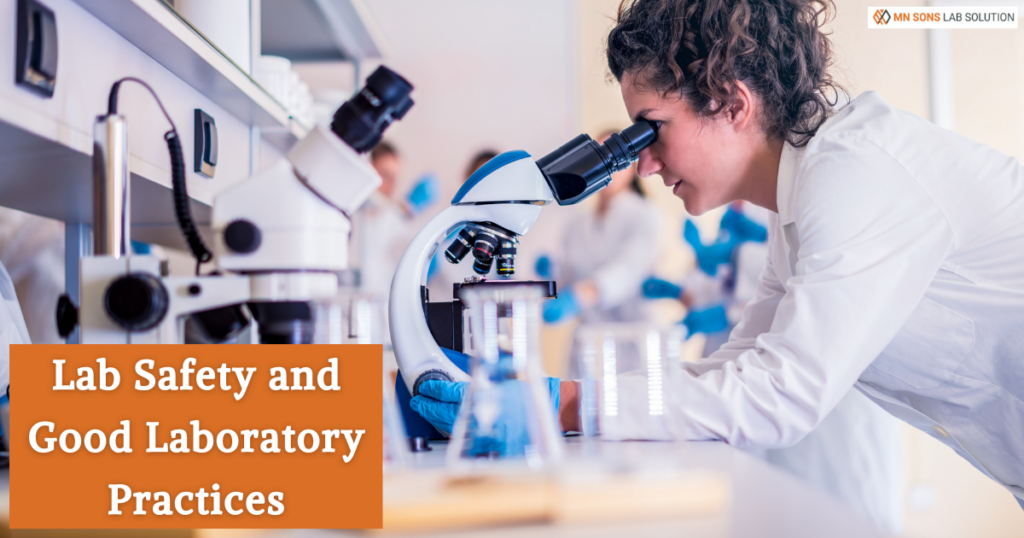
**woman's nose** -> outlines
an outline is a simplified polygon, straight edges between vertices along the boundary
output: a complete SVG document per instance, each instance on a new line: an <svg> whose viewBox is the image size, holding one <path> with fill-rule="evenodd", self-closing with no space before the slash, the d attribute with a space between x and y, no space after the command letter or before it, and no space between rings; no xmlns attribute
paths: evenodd
<svg viewBox="0 0 1024 538"><path fill-rule="evenodd" d="M656 157L650 147L640 151L637 172L639 176L645 178L660 172L663 167L663 163Z"/></svg>

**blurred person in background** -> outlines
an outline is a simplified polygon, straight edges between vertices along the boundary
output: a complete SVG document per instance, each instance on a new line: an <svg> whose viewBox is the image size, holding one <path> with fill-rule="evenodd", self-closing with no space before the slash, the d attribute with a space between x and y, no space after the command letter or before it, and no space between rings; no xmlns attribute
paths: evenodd
<svg viewBox="0 0 1024 538"><path fill-rule="evenodd" d="M898 421L856 390L850 390L819 426L794 445L787 448L749 451L827 491L873 521L880 527L894 534L902 532L902 470ZM688 311L683 321L690 335L701 333L707 336L702 357L708 357L729 340L729 336L741 318L744 306L755 297L759 277L767 261L768 251L767 210L742 201L731 203L722 218L718 235L712 243L704 245L693 222L687 218L682 237L695 250L696 266L680 285L653 277L644 282L644 296L650 299L668 299L681 301Z"/></svg>
<svg viewBox="0 0 1024 538"><path fill-rule="evenodd" d="M767 210L740 201L730 204L720 221L718 235L714 241L705 245L692 219L685 219L683 237L694 251L696 265L680 285L652 276L643 283L643 295L649 299L678 299L688 312L682 322L688 330L688 337L698 334L705 334L704 356L709 355L727 341L729 333L738 321L744 304L753 298L758 276L767 255Z"/></svg>
<svg viewBox="0 0 1024 538"><path fill-rule="evenodd" d="M56 307L58 298L65 291L64 226L62 222L6 208L0 208L0 262L5 266L20 302L23 321L33 344L55 344L64 342L58 333L56 325ZM4 301L11 301L5 294Z"/></svg>
<svg viewBox="0 0 1024 538"><path fill-rule="evenodd" d="M463 183L474 173L485 164L494 158L498 156L498 152L492 149L485 149L476 153L471 159L465 171Z"/></svg>
<svg viewBox="0 0 1024 538"><path fill-rule="evenodd" d="M396 183L402 173L402 160L398 151L390 142L382 141L371 151L371 163L381 178L381 185L353 215L353 231L351 235L351 265L359 269L360 287L363 291L387 302L394 273L407 246L416 232L412 220L435 202L438 196L437 180L430 174L423 175L404 198L395 200Z"/></svg>
<svg viewBox="0 0 1024 538"><path fill-rule="evenodd" d="M32 317L34 329L40 340L36 343L61 343L56 328L56 301L64 289L64 236L62 223L10 209L0 208L0 397L6 396L9 384L10 344L30 344L35 341L26 323L27 313ZM15 288L19 288L26 303L19 302L19 293Z"/></svg>
<svg viewBox="0 0 1024 538"><path fill-rule="evenodd" d="M537 273L544 278L556 278L559 287L558 298L545 301L543 314L545 321L551 323L566 321L579 317L582 322L634 322L647 320L647 307L640 291L645 278L651 274L657 257L661 224L658 211L645 197L634 166L614 174L610 183L598 192L596 208L569 222L563 232L563 248L559 256L542 256L537 263ZM616 130L608 130L598 137L598 143L604 143Z"/></svg>

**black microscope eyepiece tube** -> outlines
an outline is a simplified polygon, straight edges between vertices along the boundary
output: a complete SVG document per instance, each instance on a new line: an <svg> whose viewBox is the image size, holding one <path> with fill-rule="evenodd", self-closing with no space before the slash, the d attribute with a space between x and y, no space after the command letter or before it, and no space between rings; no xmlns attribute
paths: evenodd
<svg viewBox="0 0 1024 538"><path fill-rule="evenodd" d="M537 161L538 166L545 175L556 199L560 205L572 205L586 198L609 183L613 174L628 167L639 158L640 152L657 140L658 123L645 120L641 120L619 133L612 134L604 144L599 144L586 135L580 135L561 147Z"/></svg>
<svg viewBox="0 0 1024 538"><path fill-rule="evenodd" d="M395 121L402 119L414 103L410 96L413 89L412 85L402 77L384 66L380 66L368 78L364 87L353 97L346 102L335 112L331 125L331 130L357 152L362 153L369 151L378 144L385 130Z"/></svg>

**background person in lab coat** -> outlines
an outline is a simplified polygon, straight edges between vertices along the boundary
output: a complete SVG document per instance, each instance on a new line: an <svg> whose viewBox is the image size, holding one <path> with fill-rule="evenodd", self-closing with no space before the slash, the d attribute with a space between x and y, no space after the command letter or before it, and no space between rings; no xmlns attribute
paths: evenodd
<svg viewBox="0 0 1024 538"><path fill-rule="evenodd" d="M371 163L382 179L380 186L353 216L353 227L351 251L353 259L351 265L359 268L361 290L387 303L393 276L402 255L415 233L412 218L430 206L437 198L437 181L430 173L420 178L403 200L396 200L396 184L402 172L401 156L394 146L385 141L378 144L371 152Z"/></svg>
<svg viewBox="0 0 1024 538"><path fill-rule="evenodd" d="M563 248L557 257L548 256L539 259L537 271L542 277L555 277L559 287L559 297L544 302L544 320L550 323L570 320L579 317L582 322L630 322L645 321L649 313L641 293L641 284L652 271L657 257L661 224L658 211L644 196L634 166L613 175L612 182L598 193L596 207L571 220L563 230ZM617 131L610 129L597 138L601 144Z"/></svg>
<svg viewBox="0 0 1024 538"><path fill-rule="evenodd" d="M34 343L55 344L64 342L57 332L55 312L58 298L65 291L64 238L64 226L62 222L6 208L0 208L0 261L6 268L21 301L23 316L29 335Z"/></svg>
<svg viewBox="0 0 1024 538"><path fill-rule="evenodd" d="M1015 159L894 108L870 91L835 110L827 97L837 91L828 72L833 49L823 29L833 5L826 0L751 0L741 3L671 0L634 0L623 5L608 39L608 60L631 117L659 124L658 142L641 152L638 169L642 176L658 174L694 215L739 199L770 209L768 259L756 293L726 345L708 358L688 365L678 388L681 429L689 439L721 439L740 446L781 447L794 445L819 425L853 387L892 414L942 442L1024 502L1024 339L1019 320L1024 304L1024 170Z"/></svg>

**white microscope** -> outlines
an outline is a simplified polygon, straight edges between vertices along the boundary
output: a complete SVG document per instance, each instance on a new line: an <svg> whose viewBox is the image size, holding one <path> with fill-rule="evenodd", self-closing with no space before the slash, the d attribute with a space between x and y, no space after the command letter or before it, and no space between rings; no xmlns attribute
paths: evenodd
<svg viewBox="0 0 1024 538"><path fill-rule="evenodd" d="M279 163L215 197L212 214L217 268L221 274L199 276L199 265L213 258L197 232L189 210L180 144L174 125L165 135L171 154L175 209L184 236L197 260L196 277L168 276L156 256L130 255L126 119L116 113L118 87L127 80L149 86L137 79L119 80L112 89L107 115L97 118L94 154L94 255L81 259L81 301L78 309L64 296L58 306L58 324L64 337L79 323L82 343L183 343L187 318L195 321L208 342L222 341L239 334L255 320L260 343L312 343L313 322L310 301L332 298L338 291L338 272L348 268L349 217L381 183L378 173L359 154L373 149L390 123L402 118L414 102L408 97L413 87L397 74L382 66L369 77L365 87L336 112L330 130L317 126Z"/></svg>
<svg viewBox="0 0 1024 538"><path fill-rule="evenodd" d="M536 162L525 151L514 151L501 154L484 165L467 180L452 201L452 205L433 218L414 238L401 259L392 283L389 308L392 343L401 374L410 395L417 395L419 384L428 379L468 381L470 377L452 363L433 337L425 315L426 301L425 281L427 266L442 239L458 229L460 233L444 254L448 262L459 263L469 252L473 252L475 272L485 276L496 262L498 276L508 277L513 274L518 237L527 233L538 217L543 206L553 201L563 205L575 204L608 184L613 173L625 169L638 158L640 151L656 141L658 123L640 120L600 145L586 135L581 135Z"/></svg>

